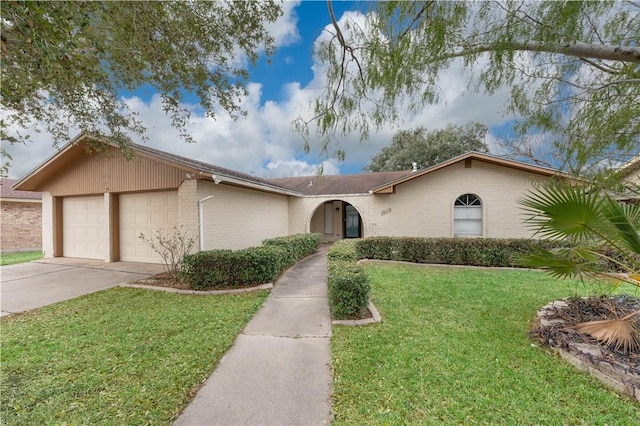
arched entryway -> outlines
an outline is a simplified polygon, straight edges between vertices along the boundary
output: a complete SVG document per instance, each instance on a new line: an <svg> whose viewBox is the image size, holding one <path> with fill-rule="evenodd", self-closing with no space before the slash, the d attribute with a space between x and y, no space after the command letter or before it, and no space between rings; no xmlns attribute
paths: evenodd
<svg viewBox="0 0 640 426"><path fill-rule="evenodd" d="M345 238L360 238L363 234L363 225L361 216L356 208L350 204L341 200L331 200L323 203L318 206L311 217L309 227L310 232L321 234L323 242L330 242L339 240Z"/></svg>

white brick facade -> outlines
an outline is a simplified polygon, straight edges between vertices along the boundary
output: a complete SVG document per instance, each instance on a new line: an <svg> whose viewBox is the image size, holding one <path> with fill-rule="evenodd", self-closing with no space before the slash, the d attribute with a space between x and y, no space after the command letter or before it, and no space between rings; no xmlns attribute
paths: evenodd
<svg viewBox="0 0 640 426"><path fill-rule="evenodd" d="M219 249L238 249L260 245L264 239L288 235L289 227L288 196L271 194L265 192L234 187L226 185L217 185L212 182L198 181L197 200L203 199L208 196L214 196L203 203L203 212L204 250ZM196 208L192 209L198 219L197 202Z"/></svg>
<svg viewBox="0 0 640 426"><path fill-rule="evenodd" d="M524 226L522 211L517 201L532 187L532 183L545 178L533 173L476 161L471 168L465 168L463 161L398 185L394 194L329 195L298 198L291 197L289 207L289 233L310 232L314 218L314 229L322 229L322 213L314 217L314 212L327 201L340 200L350 204L360 212L364 237L385 236L453 237L453 213L455 200L463 194L470 193L477 195L482 200L483 222L483 236L494 238L528 238L533 234ZM341 238L341 228L334 228L334 237Z"/></svg>
<svg viewBox="0 0 640 426"><path fill-rule="evenodd" d="M181 230L194 241L193 252L200 250L200 234L203 234L202 249L238 249L258 245L267 238L310 232L321 232L324 241L334 241L344 238L346 206L351 205L360 215L360 236L385 236L452 237L454 228L454 202L461 195L474 193L482 202L482 236L494 238L526 238L532 235L523 222L524 217L518 202L535 182L545 180L554 175L554 171L478 153L469 153L416 173L363 175L346 178L337 177L323 181L299 177L301 186L287 186L279 180L266 181L250 176L138 146L138 150L146 155L144 162L128 162L115 156L105 160L100 175L84 152L70 144L42 167L17 184L21 190L37 190L42 192L42 245L45 257L65 256L64 244L63 203L67 197L98 196L104 201L104 258L107 262L120 260L123 243L120 239L123 194L142 194L160 191L177 191L177 223ZM72 170L63 166L70 162L76 165ZM56 163L58 156L68 159ZM201 204L202 221L198 212ZM636 172L630 179L638 178Z"/></svg>

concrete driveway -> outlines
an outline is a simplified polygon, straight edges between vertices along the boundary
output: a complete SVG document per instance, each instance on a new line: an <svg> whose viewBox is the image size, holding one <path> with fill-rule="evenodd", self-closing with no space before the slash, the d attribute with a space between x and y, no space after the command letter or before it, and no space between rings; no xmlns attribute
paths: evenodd
<svg viewBox="0 0 640 426"><path fill-rule="evenodd" d="M54 258L19 264L0 267L0 308L2 316L13 313L22 312L117 286L117 285L144 278L162 272L164 268L159 264L124 262L105 263L99 260L68 258Z"/></svg>

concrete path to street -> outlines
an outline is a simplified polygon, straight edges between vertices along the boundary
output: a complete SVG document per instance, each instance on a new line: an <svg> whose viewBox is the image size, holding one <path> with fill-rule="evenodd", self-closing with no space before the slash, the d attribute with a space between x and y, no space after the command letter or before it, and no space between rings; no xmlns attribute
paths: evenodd
<svg viewBox="0 0 640 426"><path fill-rule="evenodd" d="M130 262L122 262L106 263L100 260L69 258L61 258L41 259L37 261L0 267L0 308L2 316L26 311L73 298L114 287L120 284L141 279L162 272L164 268L159 264L154 264Z"/></svg>
<svg viewBox="0 0 640 426"><path fill-rule="evenodd" d="M289 270L278 280L264 305L244 329L212 375L198 392L192 402L177 419L174 426L194 425L317 425L330 424L332 419L330 398L332 379L330 367L330 348L331 326L327 295L327 248L305 259Z"/></svg>

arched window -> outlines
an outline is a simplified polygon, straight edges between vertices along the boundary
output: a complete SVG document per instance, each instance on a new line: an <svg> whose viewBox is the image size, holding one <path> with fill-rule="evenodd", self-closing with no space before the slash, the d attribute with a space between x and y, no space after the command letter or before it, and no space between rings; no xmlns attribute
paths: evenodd
<svg viewBox="0 0 640 426"><path fill-rule="evenodd" d="M454 236L482 236L482 204L479 198L473 194L464 194L457 198L454 205Z"/></svg>

